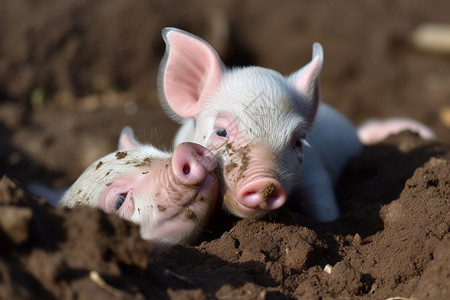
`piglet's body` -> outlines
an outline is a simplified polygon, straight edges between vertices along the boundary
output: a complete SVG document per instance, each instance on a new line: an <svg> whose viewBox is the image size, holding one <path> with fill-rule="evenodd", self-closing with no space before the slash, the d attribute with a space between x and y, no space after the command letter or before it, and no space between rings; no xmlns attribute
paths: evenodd
<svg viewBox="0 0 450 300"><path fill-rule="evenodd" d="M339 113L328 105L319 103L318 77L323 63L323 53L320 44L314 44L312 61L299 70L286 77L275 71L259 67L227 69L211 46L196 36L174 28L163 29L163 36L167 46L166 53L160 68L159 83L162 103L172 117L183 124L175 139L175 145L188 141L204 145L218 157L222 173L222 192L225 208L239 217L258 218L283 205L289 196L305 214L320 221L331 221L340 216L334 194L334 187L345 164L363 148L351 123Z"/></svg>
<svg viewBox="0 0 450 300"><path fill-rule="evenodd" d="M78 179L65 194L59 205L72 207L78 205L86 205L100 208L108 213L115 213L123 218L139 224L142 237L161 245L185 244L190 242L198 235L213 211L218 196L218 182L213 172L217 165L217 161L212 153L200 145L191 143L184 143L177 146L172 154L161 151L150 145L139 144L135 139L131 128L126 127L122 132L119 144L119 151L110 154L93 163Z"/></svg>

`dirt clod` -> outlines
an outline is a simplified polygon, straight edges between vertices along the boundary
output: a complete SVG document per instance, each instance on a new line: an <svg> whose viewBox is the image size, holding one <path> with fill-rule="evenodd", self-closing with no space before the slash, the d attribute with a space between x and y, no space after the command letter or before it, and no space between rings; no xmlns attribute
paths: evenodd
<svg viewBox="0 0 450 300"><path fill-rule="evenodd" d="M7 206L0 209L0 228L14 244L18 245L28 240L29 236L29 229L33 213L30 208L25 207L21 207Z"/></svg>

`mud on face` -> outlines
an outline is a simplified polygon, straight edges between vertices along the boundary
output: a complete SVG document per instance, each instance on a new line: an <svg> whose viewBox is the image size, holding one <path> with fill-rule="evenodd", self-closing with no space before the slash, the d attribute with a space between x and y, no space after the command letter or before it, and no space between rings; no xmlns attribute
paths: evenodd
<svg viewBox="0 0 450 300"><path fill-rule="evenodd" d="M243 147L235 149L232 144L228 143L223 147L225 152L229 158L229 162L223 167L225 176L229 176L233 171L233 180L235 183L240 181L245 177L244 173L248 170L250 159L249 155L250 151L250 146L246 145Z"/></svg>
<svg viewBox="0 0 450 300"><path fill-rule="evenodd" d="M267 157L267 151L257 145L254 146L246 145L242 147L236 147L231 143L226 143L217 153L219 160L219 164L222 169L222 190L224 205L227 210L242 217L259 218L268 214L272 206L272 202L285 192L280 191L280 186L277 180L278 176L275 170L271 164L273 157ZM244 200L247 195L254 200ZM255 204L257 198L261 205ZM260 182L265 180L265 184Z"/></svg>

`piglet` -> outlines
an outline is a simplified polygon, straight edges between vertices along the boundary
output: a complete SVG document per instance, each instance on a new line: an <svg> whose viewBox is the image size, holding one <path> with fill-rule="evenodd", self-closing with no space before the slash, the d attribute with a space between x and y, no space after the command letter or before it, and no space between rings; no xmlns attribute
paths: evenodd
<svg viewBox="0 0 450 300"><path fill-rule="evenodd" d="M131 128L125 127L122 131L119 142L119 150L101 158L89 166L65 194L59 204L70 207L78 205L85 205L93 207L98 207L108 213L115 213L121 217L140 225L140 231L143 239L151 240L161 246L189 243L198 235L214 210L218 194L218 182L214 172L217 162L213 154L201 145L190 143L181 143L175 149L173 154L161 151L150 145L144 145L137 142Z"/></svg>
<svg viewBox="0 0 450 300"><path fill-rule="evenodd" d="M159 71L158 82L161 103L172 118L182 124L174 142L175 146L187 141L202 144L215 154L221 167L223 206L234 215L249 218L258 218L284 205L288 196L305 215L320 221L331 221L340 216L334 193L334 187L343 168L350 159L360 152L362 146L353 125L343 116L333 108L320 102L318 79L323 63L323 49L317 42L313 46L313 56L310 63L287 77L273 70L260 67L226 68L215 51L208 43L196 36L176 28L164 28L162 34L167 46Z"/></svg>

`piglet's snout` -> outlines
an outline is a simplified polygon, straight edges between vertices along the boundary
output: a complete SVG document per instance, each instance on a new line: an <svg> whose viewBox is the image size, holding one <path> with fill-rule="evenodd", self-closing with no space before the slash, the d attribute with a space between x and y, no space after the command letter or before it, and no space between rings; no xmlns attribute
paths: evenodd
<svg viewBox="0 0 450 300"><path fill-rule="evenodd" d="M177 146L173 154L172 161L172 168L180 184L193 185L201 184L206 178L217 166L217 161L214 155L204 147L198 144L185 142Z"/></svg>
<svg viewBox="0 0 450 300"><path fill-rule="evenodd" d="M254 209L273 210L283 206L286 201L286 193L283 187L277 180L269 178L264 178L251 182L240 189L237 194L237 199L243 206Z"/></svg>

